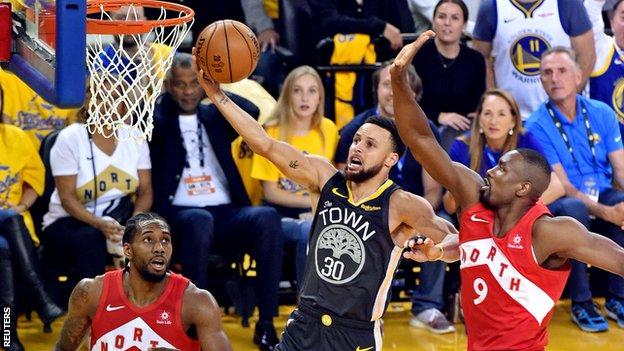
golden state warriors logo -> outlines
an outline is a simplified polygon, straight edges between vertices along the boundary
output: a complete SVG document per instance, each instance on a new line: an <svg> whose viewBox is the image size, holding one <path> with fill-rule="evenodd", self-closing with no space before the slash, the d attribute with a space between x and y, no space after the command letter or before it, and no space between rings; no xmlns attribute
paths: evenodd
<svg viewBox="0 0 624 351"><path fill-rule="evenodd" d="M354 279L360 273L365 262L365 252L362 239L348 226L340 224L334 224L326 227L320 234L317 240L315 256L316 270L318 276L322 279L333 284L339 285L347 283Z"/></svg>
<svg viewBox="0 0 624 351"><path fill-rule="evenodd" d="M539 75L540 71L541 54L551 47L546 39L541 36L531 33L518 38L510 47L510 56L513 64L517 71L526 76L534 76Z"/></svg>
<svg viewBox="0 0 624 351"><path fill-rule="evenodd" d="M613 93L612 100L612 104L618 118L621 123L624 123L624 78L619 78L615 83L615 87Z"/></svg>

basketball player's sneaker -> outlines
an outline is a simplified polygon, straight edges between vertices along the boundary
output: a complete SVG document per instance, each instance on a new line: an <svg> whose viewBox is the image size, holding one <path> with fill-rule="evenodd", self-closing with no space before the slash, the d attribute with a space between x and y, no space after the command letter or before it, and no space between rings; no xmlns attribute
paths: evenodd
<svg viewBox="0 0 624 351"><path fill-rule="evenodd" d="M597 308L591 300L579 303L572 303L572 313L571 318L573 323L574 323L582 330L588 332L603 332L608 330L608 323L604 317L599 312Z"/></svg>
<svg viewBox="0 0 624 351"><path fill-rule="evenodd" d="M624 300L619 298L609 298L605 304L605 308L607 313L607 316L612 319L615 320L620 328L624 328Z"/></svg>
<svg viewBox="0 0 624 351"><path fill-rule="evenodd" d="M413 327L426 329L433 333L439 334L443 334L450 333L455 331L453 324L449 322L443 314L438 310L434 308L430 308L419 313L411 318L409 324Z"/></svg>

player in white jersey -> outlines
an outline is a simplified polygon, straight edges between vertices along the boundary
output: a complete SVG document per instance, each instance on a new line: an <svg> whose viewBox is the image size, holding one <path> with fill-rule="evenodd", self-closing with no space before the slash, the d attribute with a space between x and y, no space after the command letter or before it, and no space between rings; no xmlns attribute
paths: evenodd
<svg viewBox="0 0 624 351"><path fill-rule="evenodd" d="M552 0L484 0L481 5L474 31L474 48L486 57L487 67L488 88L497 87L510 92L518 102L523 119L527 118L547 97L541 85L539 72L541 55L546 50L555 46L571 47L579 54L579 60L583 73L583 80L580 88L585 86L595 61L591 24L580 0L568 0L564 1Z"/></svg>
<svg viewBox="0 0 624 351"><path fill-rule="evenodd" d="M620 122L621 130L624 130L624 1L620 0L616 1L610 15L610 24L613 32L613 36L607 35L604 31L604 22L602 16L602 10L606 0L586 0L585 4L589 17L593 24L594 36L596 51L596 62L590 80L590 98L604 102L613 108Z"/></svg>

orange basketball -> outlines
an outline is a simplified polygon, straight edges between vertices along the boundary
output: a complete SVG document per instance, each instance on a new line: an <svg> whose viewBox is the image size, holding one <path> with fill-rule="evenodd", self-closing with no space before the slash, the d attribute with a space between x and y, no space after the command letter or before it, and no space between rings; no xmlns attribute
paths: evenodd
<svg viewBox="0 0 624 351"><path fill-rule="evenodd" d="M220 20L209 25L202 31L197 39L195 47L195 53L197 62L200 68L214 80L220 83L231 83L236 82L248 77L255 70L260 54L260 50L258 41L252 30L244 24L233 20Z"/></svg>

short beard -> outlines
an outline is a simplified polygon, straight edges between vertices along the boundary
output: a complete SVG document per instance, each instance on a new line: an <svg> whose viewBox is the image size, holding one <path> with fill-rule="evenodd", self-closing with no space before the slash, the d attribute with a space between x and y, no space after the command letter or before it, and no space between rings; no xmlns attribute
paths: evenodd
<svg viewBox="0 0 624 351"><path fill-rule="evenodd" d="M383 166L383 162L379 164L374 166L368 169L364 169L359 172L355 173L346 172L346 179L354 183L361 183L370 179L378 174L381 170Z"/></svg>
<svg viewBox="0 0 624 351"><path fill-rule="evenodd" d="M489 196L486 197L485 193L486 192L482 191L480 193L480 201L483 205L485 207L489 209L494 209L494 208L490 202L489 200ZM488 190L491 191L491 190L492 189ZM488 194L491 195L491 194L492 193Z"/></svg>
<svg viewBox="0 0 624 351"><path fill-rule="evenodd" d="M163 281L166 276L167 271L166 271L162 274L155 274L150 272L145 268L141 268L137 267L139 273L143 279L149 282L154 283L158 283L162 281Z"/></svg>

